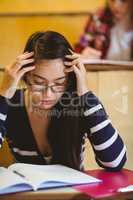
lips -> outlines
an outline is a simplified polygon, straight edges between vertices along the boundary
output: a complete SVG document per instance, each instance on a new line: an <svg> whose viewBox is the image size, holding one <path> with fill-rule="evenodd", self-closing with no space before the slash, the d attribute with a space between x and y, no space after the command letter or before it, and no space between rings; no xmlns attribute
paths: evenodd
<svg viewBox="0 0 133 200"><path fill-rule="evenodd" d="M43 100L42 99L41 104L50 105L55 103L55 101L53 100Z"/></svg>
<svg viewBox="0 0 133 200"><path fill-rule="evenodd" d="M118 11L114 11L114 14L116 17L120 17L122 14Z"/></svg>

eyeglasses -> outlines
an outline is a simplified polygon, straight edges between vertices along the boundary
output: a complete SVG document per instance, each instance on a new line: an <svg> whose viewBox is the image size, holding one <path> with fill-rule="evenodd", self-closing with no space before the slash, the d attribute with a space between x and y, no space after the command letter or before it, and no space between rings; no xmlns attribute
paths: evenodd
<svg viewBox="0 0 133 200"><path fill-rule="evenodd" d="M39 92L41 93L47 91L48 88L50 88L53 93L59 93L64 92L65 89L67 84L67 79L63 82L65 83L57 83L53 85L49 86L51 85L46 84L42 83L44 84L36 84L33 79L29 78L31 79L26 78L28 79L26 80L28 85L29 85L31 90L35 92Z"/></svg>

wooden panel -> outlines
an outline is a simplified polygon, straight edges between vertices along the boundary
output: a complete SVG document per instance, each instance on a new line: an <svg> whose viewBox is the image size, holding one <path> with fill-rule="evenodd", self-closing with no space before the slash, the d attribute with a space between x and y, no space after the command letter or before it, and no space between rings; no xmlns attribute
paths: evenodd
<svg viewBox="0 0 133 200"><path fill-rule="evenodd" d="M112 121L113 125L117 128L125 142L127 147L128 157L128 161L126 165L127 168L132 169L133 169L133 158L132 154L133 140L133 104L133 83L133 72L131 71L116 71L112 72L99 72L99 96L106 108Z"/></svg>
<svg viewBox="0 0 133 200"><path fill-rule="evenodd" d="M90 84L93 90L101 100L109 115L115 128L117 128L125 143L127 147L128 159L128 160L125 166L126 167L130 169L133 169L133 158L132 154L133 140L133 132L132 134L133 126L133 105L132 107L133 101L133 83L132 85L133 77L133 71L111 71L109 72L95 72L95 76L97 77L97 81L93 82L93 79L89 79L92 76L88 76L88 79L90 80ZM97 165L94 158L94 154L89 142L86 143L85 160L85 169L92 169L97 168ZM92 83L94 83L95 87L94 87Z"/></svg>
<svg viewBox="0 0 133 200"><path fill-rule="evenodd" d="M89 59L87 64L85 60L85 66L87 71L96 71L94 72L99 71L122 71L124 70L133 71L133 61L114 61L113 60L114 64L95 64L89 63ZM102 62L104 61L106 60L102 60ZM109 62L111 61L107 61L105 62ZM121 62L122 64L119 63ZM100 61L101 63L101 60Z"/></svg>
<svg viewBox="0 0 133 200"><path fill-rule="evenodd" d="M87 72L87 79L88 85L88 89L92 91L97 95L98 95L99 89L99 72Z"/></svg>
<svg viewBox="0 0 133 200"><path fill-rule="evenodd" d="M85 1L77 0L12 0L14 1L6 0L1 0L0 3L0 12L2 13L15 12L19 13L17 12L59 12L70 11L68 12L75 11L91 11L102 5L106 1L104 0L83 0Z"/></svg>
<svg viewBox="0 0 133 200"><path fill-rule="evenodd" d="M82 16L72 16L74 17L65 16L63 17L55 16L53 17L23 17L25 18L21 17L9 18L11 17L0 18L0 26L1 24L0 33L0 47L1 51L0 56L0 67L3 67L12 61L18 54L22 52L26 41L30 34L31 34L36 31L45 30L43 31L49 30L53 30L61 33L65 36L67 37L71 44L73 44L77 42L78 38L82 31L88 17Z"/></svg>

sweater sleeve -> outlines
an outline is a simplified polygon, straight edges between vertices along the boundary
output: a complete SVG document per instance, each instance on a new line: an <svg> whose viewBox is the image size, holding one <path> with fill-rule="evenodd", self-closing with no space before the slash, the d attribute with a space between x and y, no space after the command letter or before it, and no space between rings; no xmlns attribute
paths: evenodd
<svg viewBox="0 0 133 200"><path fill-rule="evenodd" d="M113 171L117 171L121 169L124 165L126 161L126 148L118 132L113 126L103 106L99 100L92 92L89 92L82 96L81 96L83 112L83 116L85 127L84 132L85 130L87 134L90 141L95 154L95 158L98 165L108 170Z"/></svg>
<svg viewBox="0 0 133 200"><path fill-rule="evenodd" d="M0 148L2 148L3 140L4 142L4 137L6 132L5 123L7 117L8 107L7 99L5 97L1 96L0 97Z"/></svg>

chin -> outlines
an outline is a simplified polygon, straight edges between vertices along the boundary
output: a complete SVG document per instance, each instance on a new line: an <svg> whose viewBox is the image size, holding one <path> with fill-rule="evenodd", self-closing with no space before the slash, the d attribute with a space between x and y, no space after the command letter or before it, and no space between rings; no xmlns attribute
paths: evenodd
<svg viewBox="0 0 133 200"><path fill-rule="evenodd" d="M121 14L115 14L115 16L116 20L121 21L123 19L123 15Z"/></svg>
<svg viewBox="0 0 133 200"><path fill-rule="evenodd" d="M50 104L51 103L47 103L41 102L38 107L39 109L44 110L48 110L52 109L55 105L56 103L55 102Z"/></svg>
<svg viewBox="0 0 133 200"><path fill-rule="evenodd" d="M50 110L55 106L53 105L49 106L51 105L48 106L44 105L43 106L39 106L40 109L43 110Z"/></svg>

